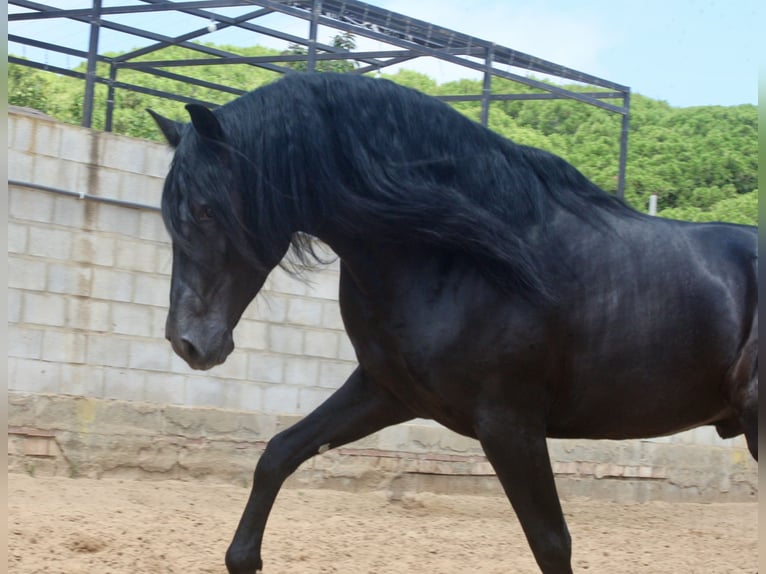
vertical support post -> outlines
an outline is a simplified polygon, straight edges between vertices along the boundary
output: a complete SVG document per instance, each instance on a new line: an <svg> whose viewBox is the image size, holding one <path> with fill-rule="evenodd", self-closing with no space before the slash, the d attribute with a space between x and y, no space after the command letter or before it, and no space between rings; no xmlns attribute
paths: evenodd
<svg viewBox="0 0 766 574"><path fill-rule="evenodd" d="M620 145L619 167L617 191L617 196L623 199L625 195L626 177L627 152L629 129L629 122L630 118L629 114L630 96L629 91L624 94L623 103L624 113L622 117L622 123Z"/></svg>
<svg viewBox="0 0 766 574"><path fill-rule="evenodd" d="M81 125L90 129L92 122L94 100L96 71L100 25L101 10L102 0L93 0L93 15L90 24L90 34L86 74L86 78L82 120Z"/></svg>
<svg viewBox="0 0 766 574"><path fill-rule="evenodd" d="M649 199L648 210L648 214L654 216L656 215L657 211L657 204L658 198L657 194L651 194Z"/></svg>
<svg viewBox="0 0 766 574"><path fill-rule="evenodd" d="M309 30L309 44L308 49L307 72L314 72L316 68L316 51L318 28L318 22L321 12L321 0L313 0L312 5L312 12Z"/></svg>
<svg viewBox="0 0 766 574"><path fill-rule="evenodd" d="M486 50L486 54L482 93L482 105L480 121L483 126L488 126L489 112L491 100L491 89L492 75L494 56L494 43L492 46Z"/></svg>
<svg viewBox="0 0 766 574"><path fill-rule="evenodd" d="M108 92L106 104L106 117L104 130L108 132L112 131L114 107L115 90L114 83L116 79L117 71L116 63L113 60L110 64Z"/></svg>

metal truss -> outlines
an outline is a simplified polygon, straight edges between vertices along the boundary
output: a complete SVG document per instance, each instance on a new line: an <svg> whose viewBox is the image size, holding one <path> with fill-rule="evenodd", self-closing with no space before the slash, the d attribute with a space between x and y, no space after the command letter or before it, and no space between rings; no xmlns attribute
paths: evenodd
<svg viewBox="0 0 766 574"><path fill-rule="evenodd" d="M9 0L9 4L24 10L8 13L8 42L84 59L87 63L85 73L35 60L9 56L9 62L82 79L85 85L82 126L92 127L95 85L102 84L108 87L105 129L111 132L115 89L128 90L189 103L215 104L118 80L119 70L134 70L238 96L245 91L170 71L171 68L235 64L250 65L280 73L294 72L290 65L301 61L312 72L321 61L341 60L354 62L352 73L365 74L423 57L429 57L480 72L483 78L481 93L439 96L444 101L481 101L480 122L487 126L492 101L570 99L603 109L622 116L617 194L624 195L629 121L630 89L625 86L484 40L355 0L196 0L192 1L144 0L119 6L105 6L102 0L93 0L90 8L63 9L31 0ZM210 33L209 22L215 22L215 29L236 28L305 47L305 53L247 57L193 41ZM53 21L63 18L89 24L88 51L45 41L39 37L14 33L15 22ZM204 25L177 36L169 36L120 22L122 15L169 11L198 17ZM321 26L390 46L387 50L350 51L320 42L317 35ZM103 28L151 41L147 46L113 57L99 53L99 34ZM259 19L272 14L282 14L308 23L306 36L298 36L258 23ZM201 58L178 60L136 60L170 46L180 46L200 53ZM532 92L499 94L492 92L492 78L502 78L536 90ZM575 91L533 78L528 74L539 74L553 79L593 87L592 91ZM253 10L234 17L215 11L220 9L251 6ZM108 76L97 74L97 63L107 64Z"/></svg>

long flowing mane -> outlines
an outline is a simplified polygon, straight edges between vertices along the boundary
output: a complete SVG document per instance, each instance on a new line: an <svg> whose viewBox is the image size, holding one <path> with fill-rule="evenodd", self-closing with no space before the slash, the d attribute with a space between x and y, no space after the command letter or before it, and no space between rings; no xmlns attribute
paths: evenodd
<svg viewBox="0 0 766 574"><path fill-rule="evenodd" d="M234 242L244 243L264 260L272 260L280 254L270 253L288 237L300 258L311 254L310 243L297 229L315 235L328 225L380 241L403 244L427 244L467 255L501 288L546 296L545 273L525 239L531 234L541 234L556 208L576 213L592 224L598 224L604 211L636 214L622 202L598 188L567 162L545 151L513 143L466 118L442 102L391 82L352 75L323 73L319 74L291 74L225 105L215 111L227 139L220 153L205 153L202 141L183 142L179 145L163 196L163 214L173 239L182 239L180 209L185 194L194 194L224 214Z"/></svg>

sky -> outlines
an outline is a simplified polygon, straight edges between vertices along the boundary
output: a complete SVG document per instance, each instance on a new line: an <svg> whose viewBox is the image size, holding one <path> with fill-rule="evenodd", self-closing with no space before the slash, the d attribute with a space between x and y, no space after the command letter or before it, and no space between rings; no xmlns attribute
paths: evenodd
<svg viewBox="0 0 766 574"><path fill-rule="evenodd" d="M632 2L609 0L376 0L374 5L468 34L630 87L632 91L676 106L758 104L758 70L766 55L763 20L764 12L758 0L643 0ZM156 14L110 16L126 24L144 26L167 35L179 34L200 26L201 20L177 15L170 19ZM37 22L34 35L52 42L68 42L85 51L87 43L87 27L73 22ZM443 62L428 59L407 63L404 67L426 73L441 82L477 75ZM255 36L228 29L203 38L217 43L270 45L277 48L285 48L263 36ZM102 31L100 50L125 50L143 45L139 39ZM307 33L307 22L283 16L270 16L263 19L265 25L303 36ZM49 4L65 8L90 7L90 0L47 0ZM35 50L23 47L24 55L60 64L55 54L34 55ZM385 44L360 39L358 49L386 49ZM137 0L103 0L106 6L137 4ZM336 30L320 28L319 39L328 42ZM20 23L9 22L9 34L22 30ZM23 48L10 43L8 52L18 54ZM69 58L60 65L74 66L80 61ZM241 13L243 9L230 9L229 15Z"/></svg>

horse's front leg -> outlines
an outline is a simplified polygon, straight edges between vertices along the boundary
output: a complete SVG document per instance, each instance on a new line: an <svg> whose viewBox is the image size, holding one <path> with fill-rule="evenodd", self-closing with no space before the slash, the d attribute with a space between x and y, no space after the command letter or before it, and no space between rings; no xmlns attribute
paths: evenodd
<svg viewBox="0 0 766 574"><path fill-rule="evenodd" d="M481 410L477 415L476 433L488 459L492 465L516 513L538 565L544 574L571 574L571 540L560 505L547 448L544 425L534 413L535 408L525 409L504 408L497 403Z"/></svg>
<svg viewBox="0 0 766 574"><path fill-rule="evenodd" d="M253 574L262 568L261 544L268 516L279 490L285 479L296 470L299 465L319 452L360 439L381 429L413 418L413 414L384 389L368 379L359 366L340 389L309 415L293 426L277 434L271 439L256 466L252 490L233 540L226 554L226 565L230 574Z"/></svg>

